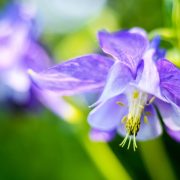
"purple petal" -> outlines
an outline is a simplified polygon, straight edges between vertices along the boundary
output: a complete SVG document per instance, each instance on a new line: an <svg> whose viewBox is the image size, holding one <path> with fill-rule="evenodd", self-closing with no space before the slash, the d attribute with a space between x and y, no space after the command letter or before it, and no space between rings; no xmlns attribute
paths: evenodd
<svg viewBox="0 0 180 180"><path fill-rule="evenodd" d="M92 129L90 133L90 138L92 141L105 142L111 141L115 136L116 135L116 131L115 130L111 131L104 131L96 129Z"/></svg>
<svg viewBox="0 0 180 180"><path fill-rule="evenodd" d="M166 128L167 132L172 138L178 142L180 142L180 129L179 131L175 131L168 128Z"/></svg>
<svg viewBox="0 0 180 180"><path fill-rule="evenodd" d="M0 90L0 99L2 98L5 100L9 99L12 100L17 103L22 105L24 103L29 100L30 96L31 82L28 75L21 66L17 65L10 68L0 72L1 85Z"/></svg>
<svg viewBox="0 0 180 180"><path fill-rule="evenodd" d="M142 141L149 140L158 137L162 132L162 128L156 112L153 106L151 105L146 107L144 113L148 112L147 119L148 117L148 121L146 124L144 121L144 115L142 115L141 120L140 129L136 137L137 140ZM119 134L123 135L124 136L126 135L125 124L121 123L118 129Z"/></svg>
<svg viewBox="0 0 180 180"><path fill-rule="evenodd" d="M98 37L99 35L99 39L100 45L104 52L105 52L111 55L117 60L118 60L124 64L129 67L133 74L136 74L136 70L138 66L138 65L142 59L142 57L144 53L148 46L148 39L143 36L140 34L134 33L127 31L121 31L114 33L111 34L105 31L100 31Z"/></svg>
<svg viewBox="0 0 180 180"><path fill-rule="evenodd" d="M160 36L155 36L151 41L149 47L149 48L158 49L160 44L161 39Z"/></svg>
<svg viewBox="0 0 180 180"><path fill-rule="evenodd" d="M180 70L173 64L167 60L166 59L162 59L157 61L157 66L159 74L160 80L160 85L162 94L168 99L170 100L177 105L180 106Z"/></svg>
<svg viewBox="0 0 180 180"><path fill-rule="evenodd" d="M32 72L34 71L29 71L32 79L37 86L42 89L58 92L61 95L70 95L74 94L88 91L93 90L97 90L101 89L104 85L107 77L108 72L113 63L112 59L100 55L94 54L92 55L88 55L80 57L67 61L56 66L48 69L42 72L38 73Z"/></svg>
<svg viewBox="0 0 180 180"><path fill-rule="evenodd" d="M142 114L141 123L140 129L137 135L137 140L141 140L142 141L152 139L157 137L162 134L162 128L157 114L155 108L151 105L150 105L146 107L144 111L145 115L147 112L148 116L147 114L148 121L146 124L144 121L144 117Z"/></svg>
<svg viewBox="0 0 180 180"><path fill-rule="evenodd" d="M167 103L157 100L155 102L162 117L163 122L164 122L167 127L173 130L180 130L180 108L177 107L170 104L171 103Z"/></svg>
<svg viewBox="0 0 180 180"><path fill-rule="evenodd" d="M34 5L32 5L24 3L20 3L13 1L15 2L11 3L6 7L5 12L4 14L3 14L6 19L11 21L13 23L19 22L19 20L24 21L26 22L30 20L30 21L35 17L36 13L36 9Z"/></svg>
<svg viewBox="0 0 180 180"><path fill-rule="evenodd" d="M0 28L1 26L0 33L0 55L1 53L0 62L0 68L3 69L11 67L18 62L26 49L29 42L29 35L31 28L31 17L28 18L28 16L24 11L23 7L22 7L15 5L14 7L13 5L11 11L7 11L10 13L5 14L1 20L0 21Z"/></svg>
<svg viewBox="0 0 180 180"><path fill-rule="evenodd" d="M154 57L155 62L156 61L159 59L165 58L166 52L166 50L164 49L157 49L155 53L153 59Z"/></svg>
<svg viewBox="0 0 180 180"><path fill-rule="evenodd" d="M148 37L148 36L145 30L144 29L137 27L133 27L135 28L132 28L128 31L131 33L135 33L140 35L147 39Z"/></svg>
<svg viewBox="0 0 180 180"><path fill-rule="evenodd" d="M161 39L160 36L155 36L150 43L149 49L154 49L155 51L155 53L153 55L153 60L156 61L159 59L164 58L166 53L166 50L164 49L160 49L159 47Z"/></svg>
<svg viewBox="0 0 180 180"><path fill-rule="evenodd" d="M64 100L60 96L55 93L48 91L41 91L37 89L36 90L36 95L38 99L42 104L48 108L54 113L58 116L64 119L64 120L68 120L67 118L71 116L74 112L74 108L68 103Z"/></svg>
<svg viewBox="0 0 180 180"><path fill-rule="evenodd" d="M5 32L0 31L0 50L1 54L0 61L0 68L7 68L14 65L16 63L20 60L24 52L27 48L28 41L27 37L28 33L28 29L22 25L17 26L19 27L12 27L15 29L10 29L10 27L3 27L1 26ZM3 34L6 32L8 34ZM1 23L0 25L2 25ZM6 26L5 24L4 26Z"/></svg>
<svg viewBox="0 0 180 180"><path fill-rule="evenodd" d="M39 43L32 40L31 41L28 46L28 48L23 58L23 64L26 69L31 69L36 72L39 72L44 70L48 68L49 68L52 63L52 61L45 50L43 48Z"/></svg>
<svg viewBox="0 0 180 180"><path fill-rule="evenodd" d="M132 74L127 66L118 61L116 61L113 66L112 66L108 75L106 84L101 96L100 97L99 99L93 106L98 104L103 101L105 101L109 99L122 93L129 83L129 82L133 80Z"/></svg>
<svg viewBox="0 0 180 180"><path fill-rule="evenodd" d="M127 114L127 100L125 96L126 95L120 95L105 101L107 102L102 103L91 111L88 117L88 121L91 126L92 127L101 130L108 131L113 130L117 127L121 120L124 115ZM121 102L122 104L122 106L118 105L117 102Z"/></svg>
<svg viewBox="0 0 180 180"><path fill-rule="evenodd" d="M140 82L136 82L132 84L137 87L143 91L144 91L157 97L165 101L165 100L161 93L159 84L160 84L159 74L155 63L152 58L153 58L154 51L153 49L149 49L144 55L143 57L144 61L144 68L139 80L138 81Z"/></svg>
<svg viewBox="0 0 180 180"><path fill-rule="evenodd" d="M29 91L31 84L31 82L27 73L19 66L14 66L14 67L8 70L4 71L0 74L1 78L2 78L1 83L7 86L17 92L22 93L27 93L25 92Z"/></svg>

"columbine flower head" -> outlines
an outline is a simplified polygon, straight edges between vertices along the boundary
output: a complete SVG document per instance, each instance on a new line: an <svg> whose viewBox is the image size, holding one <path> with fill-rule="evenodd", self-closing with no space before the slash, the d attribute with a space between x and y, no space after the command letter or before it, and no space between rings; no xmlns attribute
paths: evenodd
<svg viewBox="0 0 180 180"><path fill-rule="evenodd" d="M100 98L96 103L97 107L89 114L88 120L92 127L102 130L108 131L116 128L118 132L125 137L120 145L123 147L129 139L127 147L129 149L132 140L134 150L137 148L136 139L143 140L151 139L160 135L162 131L160 123L158 119L157 110L158 109L166 126L173 129L179 129L180 124L177 119L179 115L179 91L180 83L179 76L180 71L171 63L163 58L164 52L158 49L159 40L157 36L150 44L148 41L145 33L139 29L133 29L129 31L123 31L111 34L104 32L100 32L99 35L100 44L103 51L113 56L116 60L110 70L104 90Z"/></svg>
<svg viewBox="0 0 180 180"><path fill-rule="evenodd" d="M102 93L98 101L92 106L96 106L90 113L88 117L88 121L92 128L96 130L95 135L98 131L98 137L107 137L108 141L110 136L100 136L99 133L112 133L114 130L125 137L121 144L122 148L128 141L127 148L129 149L132 141L134 151L137 147L136 140L146 140L154 138L161 134L162 130L157 111L159 111L161 117L166 126L171 129L176 130L180 130L180 123L179 119L180 115L180 70L176 68L173 64L164 58L165 51L158 48L160 40L159 37L155 37L151 42L149 42L145 31L139 28L110 33L103 31L99 32L98 37L101 49L111 57L92 55L83 56L63 63L40 73L31 73L32 78L39 87L64 94L71 94L84 91L101 89Z"/></svg>

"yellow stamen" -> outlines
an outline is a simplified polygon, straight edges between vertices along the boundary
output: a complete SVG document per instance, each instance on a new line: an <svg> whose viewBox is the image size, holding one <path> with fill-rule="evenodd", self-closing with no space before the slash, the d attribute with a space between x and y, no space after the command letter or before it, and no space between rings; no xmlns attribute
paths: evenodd
<svg viewBox="0 0 180 180"><path fill-rule="evenodd" d="M129 141L127 149L129 149L131 144L132 137L130 135L129 140Z"/></svg>
<svg viewBox="0 0 180 180"><path fill-rule="evenodd" d="M136 99L139 97L139 93L136 89L133 93L133 98Z"/></svg>
<svg viewBox="0 0 180 180"><path fill-rule="evenodd" d="M134 133L133 138L133 148L135 152L137 148L136 139L136 135Z"/></svg>
<svg viewBox="0 0 180 180"><path fill-rule="evenodd" d="M144 123L146 123L147 125L148 121L148 117L146 116L144 116Z"/></svg>
<svg viewBox="0 0 180 180"><path fill-rule="evenodd" d="M134 134L133 136L128 134L127 133L124 139L121 143L120 145L119 143L119 146L124 147L124 145L125 145L127 140L129 139L128 146L127 145L127 149L128 151L131 145L132 140L133 142L133 149L135 152L137 148L136 139L136 135Z"/></svg>
<svg viewBox="0 0 180 180"><path fill-rule="evenodd" d="M143 111L144 107L145 106L140 105L138 105Z"/></svg>
<svg viewBox="0 0 180 180"><path fill-rule="evenodd" d="M147 111L146 110L145 115L150 116L151 116L151 112Z"/></svg>
<svg viewBox="0 0 180 180"><path fill-rule="evenodd" d="M132 93L129 100L129 111L128 115L124 116L122 119L122 123L126 124L125 125L125 128L127 133L124 139L121 143L120 146L123 148L129 138L127 149L129 149L131 145L131 142L133 142L133 150L135 151L137 148L136 140L136 136L139 131L140 127L140 122L142 114L143 114L144 108L148 99L148 95L145 93L140 91L140 92L135 89ZM148 119L146 115L144 117L144 122L147 123L148 121ZM150 103L152 103L155 98L151 98L149 102ZM147 112L147 116L151 114Z"/></svg>
<svg viewBox="0 0 180 180"><path fill-rule="evenodd" d="M127 120L127 116L124 116L121 121L123 123L125 123Z"/></svg>
<svg viewBox="0 0 180 180"><path fill-rule="evenodd" d="M156 97L154 96L153 96L146 105L149 105L153 103Z"/></svg>
<svg viewBox="0 0 180 180"><path fill-rule="evenodd" d="M124 147L125 144L129 136L129 134L126 134L125 138L123 140L119 145L119 146Z"/></svg>
<svg viewBox="0 0 180 180"><path fill-rule="evenodd" d="M117 102L116 103L121 106L125 106L124 103L123 103L119 101Z"/></svg>

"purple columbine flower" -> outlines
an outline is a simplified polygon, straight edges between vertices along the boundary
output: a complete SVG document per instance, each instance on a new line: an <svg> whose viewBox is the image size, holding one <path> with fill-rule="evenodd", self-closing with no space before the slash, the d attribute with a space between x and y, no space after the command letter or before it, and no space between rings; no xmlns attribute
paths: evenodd
<svg viewBox="0 0 180 180"><path fill-rule="evenodd" d="M111 33L104 31L99 32L98 37L100 44L100 46L104 52L111 56L111 58L98 55L89 55L81 57L68 61L42 72L38 73L31 71L31 76L35 83L39 87L64 94L71 94L91 90L102 89L102 93L98 101L92 106L96 106L90 113L88 117L88 121L92 128L100 131L111 132L115 130L120 134L125 137L120 146L124 146L129 139L127 147L128 149L133 141L133 148L135 151L137 147L136 140L146 140L154 138L158 136L162 133L162 128L159 119L157 111L159 111L163 121L167 127L173 130L180 130L180 70L175 67L172 63L165 59L164 60L165 51L158 48L160 40L159 37L155 37L151 42L149 42L145 31L139 28L134 28L127 31L127 30Z"/></svg>

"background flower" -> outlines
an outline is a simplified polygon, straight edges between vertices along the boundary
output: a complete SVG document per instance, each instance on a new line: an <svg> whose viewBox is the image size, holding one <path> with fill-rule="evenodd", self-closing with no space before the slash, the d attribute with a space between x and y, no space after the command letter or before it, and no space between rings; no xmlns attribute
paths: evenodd
<svg viewBox="0 0 180 180"><path fill-rule="evenodd" d="M2 55L0 59L0 70L1 68L0 77L0 96L1 104L8 103L14 104L16 106L26 107L26 109L31 108L35 108L40 107L40 102L44 105L49 108L59 116L63 118L71 117L67 112L73 112L73 107L69 104L52 93L38 90L32 83L27 71L30 68L37 72L41 71L48 68L49 66L53 64L53 60L39 41L39 35L37 31L35 20L35 10L32 6L22 5L14 3L11 7L10 5L2 17L0 22L1 26L0 39L1 42L0 47L0 54Z"/></svg>
<svg viewBox="0 0 180 180"><path fill-rule="evenodd" d="M35 29L32 28L34 25L33 21L35 13L31 7L26 7L22 5L15 4L9 7L6 11L0 22L1 26L1 32L0 39L1 43L0 47L0 51L2 55L0 59L0 65L1 73L0 71L1 87L1 99L5 101L6 99L10 99L14 102L18 104L25 104L31 101L33 96L34 100L34 92L32 88L31 81L26 71L30 67L36 70L42 70L43 68L47 68L50 64L50 59L48 55L38 41L36 36Z"/></svg>

